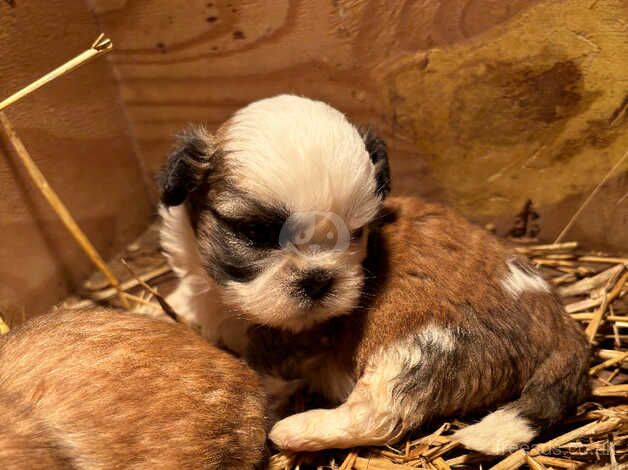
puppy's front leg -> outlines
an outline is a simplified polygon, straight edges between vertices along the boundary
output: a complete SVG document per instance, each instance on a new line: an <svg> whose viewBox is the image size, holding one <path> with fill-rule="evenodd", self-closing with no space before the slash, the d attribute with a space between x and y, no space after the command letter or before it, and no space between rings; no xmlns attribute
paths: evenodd
<svg viewBox="0 0 628 470"><path fill-rule="evenodd" d="M293 415L278 422L271 431L269 437L279 448L295 451L315 451L330 448L346 448L357 446L387 443L399 438L404 429L400 417L391 407L391 391L389 385L383 381L383 377L375 371L364 376L358 382L346 402L334 409L319 409Z"/></svg>

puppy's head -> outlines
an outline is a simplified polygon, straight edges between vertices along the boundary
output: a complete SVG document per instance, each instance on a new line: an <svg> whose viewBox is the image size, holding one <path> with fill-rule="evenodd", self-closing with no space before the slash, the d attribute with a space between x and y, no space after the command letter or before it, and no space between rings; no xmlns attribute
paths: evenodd
<svg viewBox="0 0 628 470"><path fill-rule="evenodd" d="M198 248L205 270L223 289L223 299L255 322L298 331L335 315L347 314L358 303L363 283L362 262L365 256L367 226L377 213L390 188L385 144L369 131L358 129L348 122L344 115L324 103L303 98L283 95L253 103L239 111L213 135L201 128L191 129L181 136L177 149L170 157L162 177L162 203L167 207L186 204L198 244Z"/></svg>

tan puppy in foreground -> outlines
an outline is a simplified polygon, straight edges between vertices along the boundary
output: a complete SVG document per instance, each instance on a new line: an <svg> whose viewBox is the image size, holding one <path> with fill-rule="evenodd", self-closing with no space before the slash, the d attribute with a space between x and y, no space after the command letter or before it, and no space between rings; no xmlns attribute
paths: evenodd
<svg viewBox="0 0 628 470"><path fill-rule="evenodd" d="M99 309L76 311L59 311L41 316L19 327L0 339L0 466L4 469L50 469L67 468L90 469L149 469L160 468L251 469L262 463L266 436L264 410L265 400L256 376L240 361L209 345L186 327L154 320L138 315Z"/></svg>

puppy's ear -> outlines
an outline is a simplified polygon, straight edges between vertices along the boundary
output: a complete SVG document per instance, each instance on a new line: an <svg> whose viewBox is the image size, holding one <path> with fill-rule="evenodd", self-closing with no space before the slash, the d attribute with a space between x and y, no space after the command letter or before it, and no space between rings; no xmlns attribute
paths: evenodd
<svg viewBox="0 0 628 470"><path fill-rule="evenodd" d="M374 164L376 172L376 193L384 199L389 194L391 189L390 172L387 153L387 148L385 142L380 138L369 128L361 125L358 130L364 141L372 162Z"/></svg>
<svg viewBox="0 0 628 470"><path fill-rule="evenodd" d="M184 202L190 193L197 189L210 172L213 165L214 155L217 151L214 137L204 127L191 127L182 132L177 138L176 148L170 155L160 175L161 202L167 207L180 205Z"/></svg>

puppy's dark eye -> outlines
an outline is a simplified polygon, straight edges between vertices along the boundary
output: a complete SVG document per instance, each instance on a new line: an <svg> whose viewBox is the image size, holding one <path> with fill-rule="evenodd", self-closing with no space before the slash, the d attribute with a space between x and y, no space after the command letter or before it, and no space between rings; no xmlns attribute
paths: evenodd
<svg viewBox="0 0 628 470"><path fill-rule="evenodd" d="M248 222L246 223L236 223L234 228L237 234L241 235L244 238L253 246L261 248L278 248L280 245L280 235L282 224L265 222Z"/></svg>
<svg viewBox="0 0 628 470"><path fill-rule="evenodd" d="M364 232L364 227L361 227L351 231L350 237L351 235L351 240L357 240L361 238Z"/></svg>

